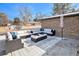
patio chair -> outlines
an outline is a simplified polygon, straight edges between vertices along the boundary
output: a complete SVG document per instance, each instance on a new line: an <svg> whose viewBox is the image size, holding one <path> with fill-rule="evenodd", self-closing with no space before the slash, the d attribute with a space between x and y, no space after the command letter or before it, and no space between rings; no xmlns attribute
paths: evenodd
<svg viewBox="0 0 79 59"><path fill-rule="evenodd" d="M6 54L9 53L10 53L19 49L23 48L23 43L21 43L21 39L14 38L12 37L10 32L7 33L7 34L6 47Z"/></svg>

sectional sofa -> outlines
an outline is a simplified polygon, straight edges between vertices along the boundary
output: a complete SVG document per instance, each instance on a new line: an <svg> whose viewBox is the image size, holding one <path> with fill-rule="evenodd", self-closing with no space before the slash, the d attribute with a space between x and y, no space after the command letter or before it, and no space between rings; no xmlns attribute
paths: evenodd
<svg viewBox="0 0 79 59"><path fill-rule="evenodd" d="M32 36L30 35L39 34L46 34L50 36L54 36L56 34L56 30L54 29L41 28L38 28L36 29L24 30L22 30L14 32L16 34L17 38L26 38ZM11 33L11 35L12 35L12 34ZM9 34L9 36L10 36L10 35Z"/></svg>

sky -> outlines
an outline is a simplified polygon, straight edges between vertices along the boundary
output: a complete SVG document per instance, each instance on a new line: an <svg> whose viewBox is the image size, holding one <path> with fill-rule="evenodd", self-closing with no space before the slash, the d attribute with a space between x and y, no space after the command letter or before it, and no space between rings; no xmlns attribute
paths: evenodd
<svg viewBox="0 0 79 59"><path fill-rule="evenodd" d="M52 9L53 5L53 2L52 4L50 3L0 3L0 12L5 13L8 17L8 19L12 20L16 17L19 17L20 14L18 8L21 7L29 7L31 10L33 15L35 15L37 13L41 12L42 13L50 16L51 14ZM75 8L79 8L79 4L74 4L72 5L76 5Z"/></svg>
<svg viewBox="0 0 79 59"><path fill-rule="evenodd" d="M31 10L33 15L35 15L35 14L40 12L47 15L50 15L51 13L52 4L46 3L0 3L0 12L5 13L11 21L12 20L14 19L12 18L19 17L20 12L19 12L18 8L21 7L29 7Z"/></svg>

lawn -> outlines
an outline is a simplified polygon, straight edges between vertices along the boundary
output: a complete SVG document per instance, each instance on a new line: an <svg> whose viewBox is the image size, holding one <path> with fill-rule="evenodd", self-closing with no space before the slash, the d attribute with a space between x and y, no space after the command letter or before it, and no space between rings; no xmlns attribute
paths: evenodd
<svg viewBox="0 0 79 59"><path fill-rule="evenodd" d="M17 31L18 30L13 30L11 29L10 31L8 27L0 27L0 33L5 32ZM38 28L42 27L38 25L36 26L23 26L24 29L29 29L34 28Z"/></svg>
<svg viewBox="0 0 79 59"><path fill-rule="evenodd" d="M6 27L0 27L0 34L2 32L6 32Z"/></svg>

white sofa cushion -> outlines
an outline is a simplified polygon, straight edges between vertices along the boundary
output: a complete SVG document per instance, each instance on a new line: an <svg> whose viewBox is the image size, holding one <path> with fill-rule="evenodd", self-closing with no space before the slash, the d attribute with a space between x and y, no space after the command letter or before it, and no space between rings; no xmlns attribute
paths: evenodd
<svg viewBox="0 0 79 59"><path fill-rule="evenodd" d="M25 32L21 31L17 31L18 34L23 34Z"/></svg>
<svg viewBox="0 0 79 59"><path fill-rule="evenodd" d="M49 33L51 33L51 29L44 29L44 32Z"/></svg>
<svg viewBox="0 0 79 59"><path fill-rule="evenodd" d="M17 32L15 32L18 40L19 39L21 38L19 37Z"/></svg>
<svg viewBox="0 0 79 59"><path fill-rule="evenodd" d="M21 38L19 37L24 36L31 35L30 30L20 30L22 31L17 31L17 38Z"/></svg>
<svg viewBox="0 0 79 59"><path fill-rule="evenodd" d="M25 33L30 32L30 30L21 30L16 32L19 34L21 34Z"/></svg>
<svg viewBox="0 0 79 59"><path fill-rule="evenodd" d="M9 40L13 40L12 36L10 32L7 32L8 38Z"/></svg>

